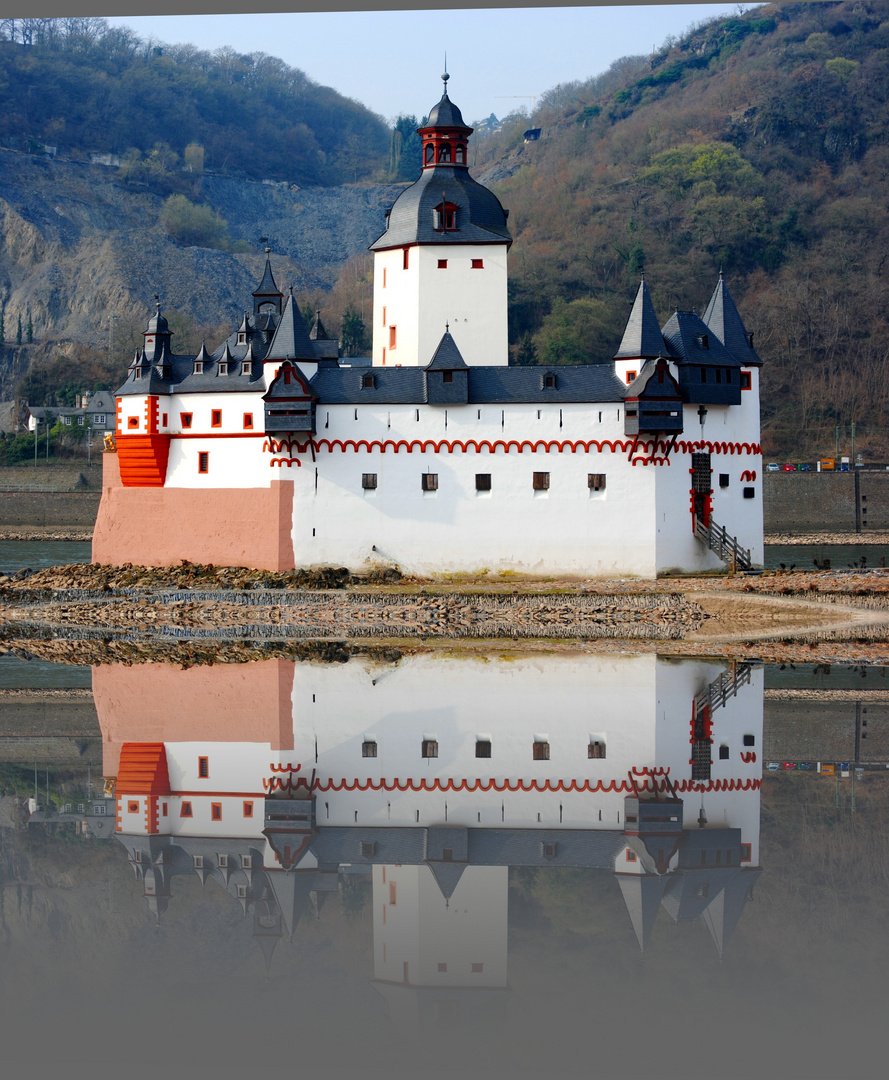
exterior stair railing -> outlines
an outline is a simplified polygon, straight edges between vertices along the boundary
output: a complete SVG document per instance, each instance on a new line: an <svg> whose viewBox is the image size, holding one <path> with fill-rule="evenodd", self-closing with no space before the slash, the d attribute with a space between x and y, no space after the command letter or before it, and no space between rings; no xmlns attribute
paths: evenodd
<svg viewBox="0 0 889 1080"><path fill-rule="evenodd" d="M733 664L732 669L725 670L702 691L695 699L695 713L696 717L700 715L707 709L710 716L719 708L725 705L728 699L737 695L739 688L744 685L749 684L751 676L751 665L745 663Z"/></svg>
<svg viewBox="0 0 889 1080"><path fill-rule="evenodd" d="M694 522L694 534L700 540L724 562L734 569L748 570L752 568L752 563L750 550L740 546L736 538L728 534L724 526L720 526L712 521L707 525L696 515Z"/></svg>

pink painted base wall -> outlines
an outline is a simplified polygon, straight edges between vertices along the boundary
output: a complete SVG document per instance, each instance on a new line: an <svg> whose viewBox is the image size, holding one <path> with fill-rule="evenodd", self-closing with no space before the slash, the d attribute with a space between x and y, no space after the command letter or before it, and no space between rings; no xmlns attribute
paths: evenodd
<svg viewBox="0 0 889 1080"><path fill-rule="evenodd" d="M292 691L295 662L280 659L243 664L216 664L184 669L175 666L175 646L171 646L170 664L100 665L92 668L92 688L103 740L103 776L116 777L122 743L181 742L269 742L273 750L293 749Z"/></svg>
<svg viewBox="0 0 889 1080"><path fill-rule="evenodd" d="M196 563L248 567L278 572L295 568L292 541L293 483L274 480L269 488L239 489L190 489L122 486L116 453L103 454L103 490L93 537L92 562L109 565L133 564L151 566L177 565L184 559Z"/></svg>

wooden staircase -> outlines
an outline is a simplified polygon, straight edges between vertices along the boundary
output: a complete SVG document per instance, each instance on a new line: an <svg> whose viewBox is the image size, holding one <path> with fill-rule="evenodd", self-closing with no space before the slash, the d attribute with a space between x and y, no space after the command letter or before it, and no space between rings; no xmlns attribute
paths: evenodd
<svg viewBox="0 0 889 1080"><path fill-rule="evenodd" d="M734 570L748 570L752 568L752 563L750 550L740 546L736 538L728 534L724 526L720 526L711 520L709 525L705 525L697 515L694 520L694 534L700 540L724 562Z"/></svg>

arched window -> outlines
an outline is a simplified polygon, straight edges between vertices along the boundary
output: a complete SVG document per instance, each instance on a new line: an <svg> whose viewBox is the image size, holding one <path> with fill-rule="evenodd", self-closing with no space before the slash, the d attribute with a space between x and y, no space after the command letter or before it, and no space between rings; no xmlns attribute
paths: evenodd
<svg viewBox="0 0 889 1080"><path fill-rule="evenodd" d="M451 163L451 148L449 144L443 143L439 151L438 161L441 163Z"/></svg>
<svg viewBox="0 0 889 1080"><path fill-rule="evenodd" d="M432 163L434 158L434 147L431 142L426 144L425 151L425 163Z"/></svg>
<svg viewBox="0 0 889 1080"><path fill-rule="evenodd" d="M458 145L455 149L455 164L465 164L465 149L463 145Z"/></svg>

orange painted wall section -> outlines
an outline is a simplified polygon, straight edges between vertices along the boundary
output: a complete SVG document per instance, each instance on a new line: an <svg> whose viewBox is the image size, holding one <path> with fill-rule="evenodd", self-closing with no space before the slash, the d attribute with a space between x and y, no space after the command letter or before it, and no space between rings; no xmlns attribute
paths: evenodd
<svg viewBox="0 0 889 1080"><path fill-rule="evenodd" d="M120 472L127 467L120 452L103 454L103 492L93 536L92 562L109 565L131 564L153 566L177 565L184 559L197 563L285 571L295 568L292 539L293 481L272 481L269 488L229 489L200 489L125 486ZM145 440L162 436L143 436Z"/></svg>
<svg viewBox="0 0 889 1080"><path fill-rule="evenodd" d="M121 482L126 487L142 488L147 487L163 487L165 480L170 448L170 438L166 435L153 433L136 435L121 434L117 436L117 455Z"/></svg>
<svg viewBox="0 0 889 1080"><path fill-rule="evenodd" d="M295 662L277 659L246 664L218 664L182 669L169 664L99 665L92 668L93 693L103 739L103 776L118 776L122 766L121 751L124 743L206 742L209 750L214 742L268 742L273 750L293 750L292 692ZM175 646L171 646L170 662L175 662Z"/></svg>

